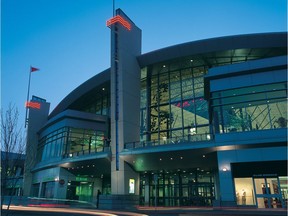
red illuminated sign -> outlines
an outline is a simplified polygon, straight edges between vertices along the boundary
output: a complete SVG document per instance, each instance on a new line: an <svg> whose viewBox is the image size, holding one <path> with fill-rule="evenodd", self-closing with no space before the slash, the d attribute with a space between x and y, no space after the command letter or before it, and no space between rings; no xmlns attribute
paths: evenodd
<svg viewBox="0 0 288 216"><path fill-rule="evenodd" d="M126 29L131 30L131 24L122 17L120 15L116 15L118 16L115 16L110 19L106 22L106 26L108 26L108 27L117 22L118 22L123 25Z"/></svg>
<svg viewBox="0 0 288 216"><path fill-rule="evenodd" d="M40 109L41 105L41 104L37 102L33 102L29 101L25 103L25 107L29 108Z"/></svg>

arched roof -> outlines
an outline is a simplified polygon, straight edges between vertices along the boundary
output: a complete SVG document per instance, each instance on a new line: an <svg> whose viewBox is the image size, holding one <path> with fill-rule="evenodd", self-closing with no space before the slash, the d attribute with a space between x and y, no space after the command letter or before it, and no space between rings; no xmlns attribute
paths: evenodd
<svg viewBox="0 0 288 216"><path fill-rule="evenodd" d="M64 111L70 107L74 102L83 96L96 89L100 87L106 83L110 81L110 69L107 69L102 72L94 76L79 86L66 96L57 106L51 113L49 116L49 119Z"/></svg>
<svg viewBox="0 0 288 216"><path fill-rule="evenodd" d="M242 49L277 48L284 48L287 55L287 32L277 32L275 33L263 33L242 35L230 36L215 38L189 42L172 46L157 50L138 56L137 59L141 68L147 66L157 63L163 62L184 57L196 55L203 55L209 53L213 53L225 51L229 50ZM93 77L82 84L65 97L51 113L49 116L49 119L69 108L74 102L81 97L90 93L97 88L105 83L110 82L110 68L109 68Z"/></svg>
<svg viewBox="0 0 288 216"><path fill-rule="evenodd" d="M189 42L177 45L172 46L154 51L144 54L138 57L138 60L140 67L143 67L160 62L168 61L172 59L175 59L193 55L199 55L207 53L215 52L219 52L227 50L241 49L258 48L266 48L287 47L287 32L276 32L274 33L264 33L252 34L229 36L215 38Z"/></svg>

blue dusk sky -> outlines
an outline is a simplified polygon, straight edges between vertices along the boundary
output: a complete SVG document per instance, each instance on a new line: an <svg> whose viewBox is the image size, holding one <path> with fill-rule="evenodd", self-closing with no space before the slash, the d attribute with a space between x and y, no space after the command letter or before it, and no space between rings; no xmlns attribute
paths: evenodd
<svg viewBox="0 0 288 216"><path fill-rule="evenodd" d="M24 126L25 114L25 106L30 66L36 67L41 70L31 74L30 99L33 94L44 99L51 103L50 113L63 98L78 86L96 74L110 67L110 29L106 27L106 20L112 17L112 0L1 0L1 106L5 111L9 103L13 104L20 110L19 124ZM115 8L121 8L134 22L142 31L142 54L162 48L191 41L233 35L270 32L280 32L287 31L287 0L115 0Z"/></svg>

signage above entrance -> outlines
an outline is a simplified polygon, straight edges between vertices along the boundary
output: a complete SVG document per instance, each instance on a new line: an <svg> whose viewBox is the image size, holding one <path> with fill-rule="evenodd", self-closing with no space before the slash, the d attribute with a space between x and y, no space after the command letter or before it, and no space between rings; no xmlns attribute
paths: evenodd
<svg viewBox="0 0 288 216"><path fill-rule="evenodd" d="M123 25L126 29L130 31L131 29L131 24L121 16L119 15L117 15L113 17L106 21L106 26L110 27L113 24L117 22L118 22Z"/></svg>

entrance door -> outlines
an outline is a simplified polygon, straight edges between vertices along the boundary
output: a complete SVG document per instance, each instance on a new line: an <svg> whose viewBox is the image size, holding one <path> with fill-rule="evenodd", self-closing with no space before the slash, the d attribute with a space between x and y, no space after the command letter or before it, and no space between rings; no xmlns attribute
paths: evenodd
<svg viewBox="0 0 288 216"><path fill-rule="evenodd" d="M260 208L282 208L284 204L282 198L281 194L280 183L278 177L264 177L262 178L254 178L254 189L256 194L256 201L259 209Z"/></svg>

